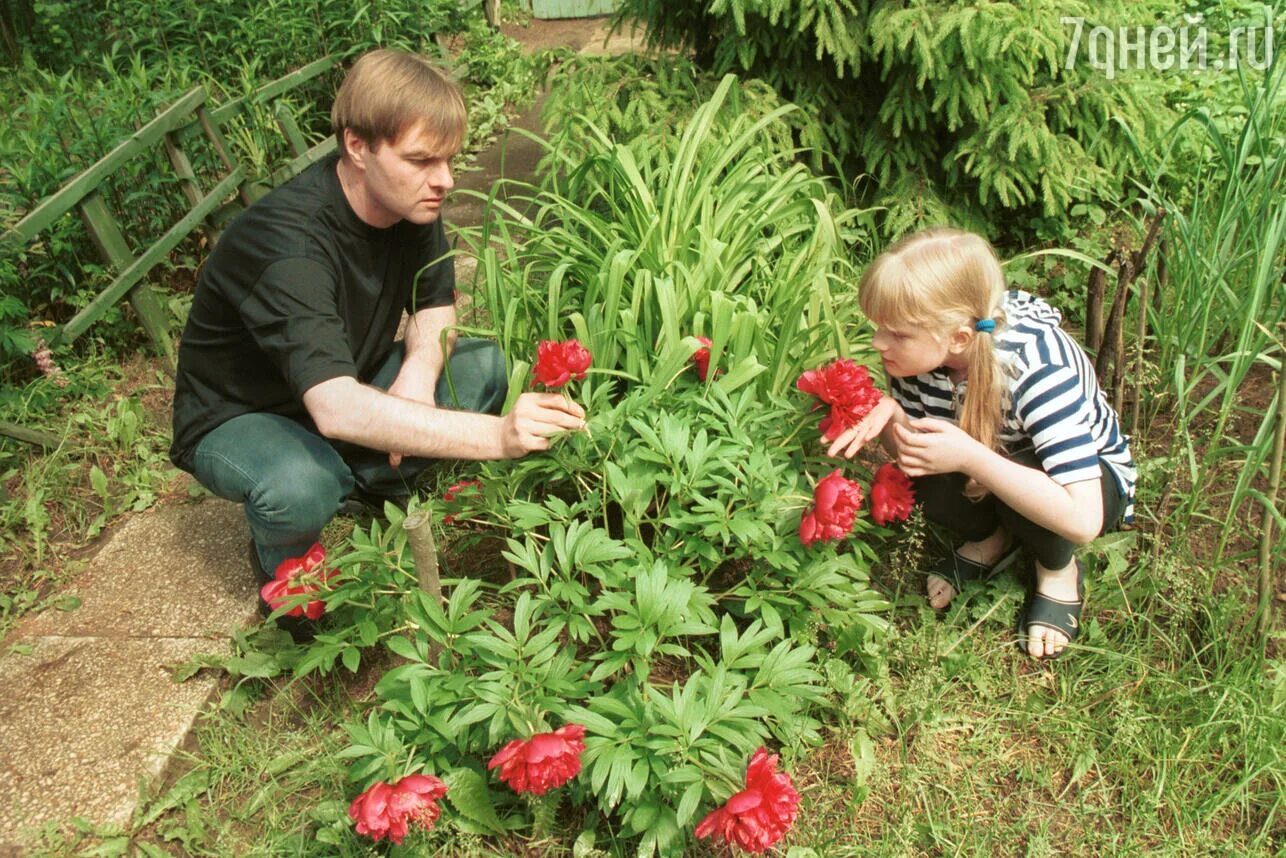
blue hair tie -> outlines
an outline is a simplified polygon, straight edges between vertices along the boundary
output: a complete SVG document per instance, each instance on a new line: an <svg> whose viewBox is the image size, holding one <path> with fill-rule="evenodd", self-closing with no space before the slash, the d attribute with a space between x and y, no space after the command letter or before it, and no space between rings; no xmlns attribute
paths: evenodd
<svg viewBox="0 0 1286 858"><path fill-rule="evenodd" d="M975 324L975 330L989 333L994 332L996 325L995 320L990 318L978 320Z"/></svg>

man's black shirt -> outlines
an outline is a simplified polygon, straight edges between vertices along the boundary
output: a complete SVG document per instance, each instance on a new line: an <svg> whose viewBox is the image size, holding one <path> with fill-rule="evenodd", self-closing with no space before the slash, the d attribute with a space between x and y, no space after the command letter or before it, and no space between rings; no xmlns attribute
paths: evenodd
<svg viewBox="0 0 1286 858"><path fill-rule="evenodd" d="M390 351L402 313L452 304L454 296L453 260L441 260L448 247L441 220L423 226L404 221L382 230L361 222L345 198L336 173L337 155L329 156L255 203L230 223L203 267L180 345L173 419L174 440L169 454L176 465L191 472L193 450L203 435L230 419L249 412L272 412L311 424L302 402L303 393L318 383L345 376L367 381Z"/></svg>

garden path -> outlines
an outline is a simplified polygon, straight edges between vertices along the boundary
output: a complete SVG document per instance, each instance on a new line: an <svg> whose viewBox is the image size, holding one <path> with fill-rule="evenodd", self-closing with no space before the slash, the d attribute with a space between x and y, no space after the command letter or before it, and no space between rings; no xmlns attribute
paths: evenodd
<svg viewBox="0 0 1286 858"><path fill-rule="evenodd" d="M125 519L103 535L84 572L54 601L61 606L24 619L0 645L0 773L0 856L25 854L38 827L82 816L93 824L126 824L137 807L141 785L160 778L191 730L201 709L220 686L220 678L207 670L180 684L171 680L171 668L200 653L226 649L233 629L257 621L255 581L246 556L247 528L237 505L209 497L199 501L168 501ZM601 19L505 25L505 32L531 49L562 46L586 53L621 53L634 47L629 34L607 39L607 21ZM531 179L540 148L523 135L505 135L478 159L478 168L457 177L457 188L486 191L498 177ZM477 225L482 215L482 203L457 194L444 214L448 224ZM540 99L513 124L539 131Z"/></svg>

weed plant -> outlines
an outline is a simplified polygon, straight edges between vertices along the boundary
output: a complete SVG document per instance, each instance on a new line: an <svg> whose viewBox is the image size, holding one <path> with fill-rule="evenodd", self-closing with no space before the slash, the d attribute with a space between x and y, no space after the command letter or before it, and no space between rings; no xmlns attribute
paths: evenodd
<svg viewBox="0 0 1286 858"><path fill-rule="evenodd" d="M0 636L24 613L49 605L53 589L75 571L74 552L121 512L145 510L167 491L177 473L168 462L170 381L161 371L138 360L121 369L101 355L73 374L66 389L45 378L19 389L0 389L0 418L46 432L59 440L58 446L42 454L24 445L6 444L0 448L0 479L6 494L0 505L0 587Z"/></svg>

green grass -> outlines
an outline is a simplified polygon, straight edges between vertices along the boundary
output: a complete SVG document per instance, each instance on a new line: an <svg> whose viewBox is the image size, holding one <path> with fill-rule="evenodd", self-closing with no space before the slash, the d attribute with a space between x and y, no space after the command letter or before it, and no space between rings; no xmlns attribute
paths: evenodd
<svg viewBox="0 0 1286 858"><path fill-rule="evenodd" d="M1206 605L1188 601L1186 613L1164 611L1160 599L1178 583L1141 566L1115 572L1111 566L1092 583L1087 630L1076 652L1052 666L1038 665L1015 651L1012 624L1021 592L1014 580L991 583L939 619L915 596L899 601L899 632L891 643L888 674L876 683L878 733L872 775L859 785L841 740L833 761L820 767L825 787L814 794L836 820L808 826L812 831L847 833L809 843L822 855L1015 854L1073 854L1274 855L1283 845L1281 807L1286 776L1286 675L1279 664L1266 673L1243 629L1249 616L1244 588ZM848 807L844 799L864 789L870 794L859 806ZM998 604L1002 606L970 633L975 622Z"/></svg>

